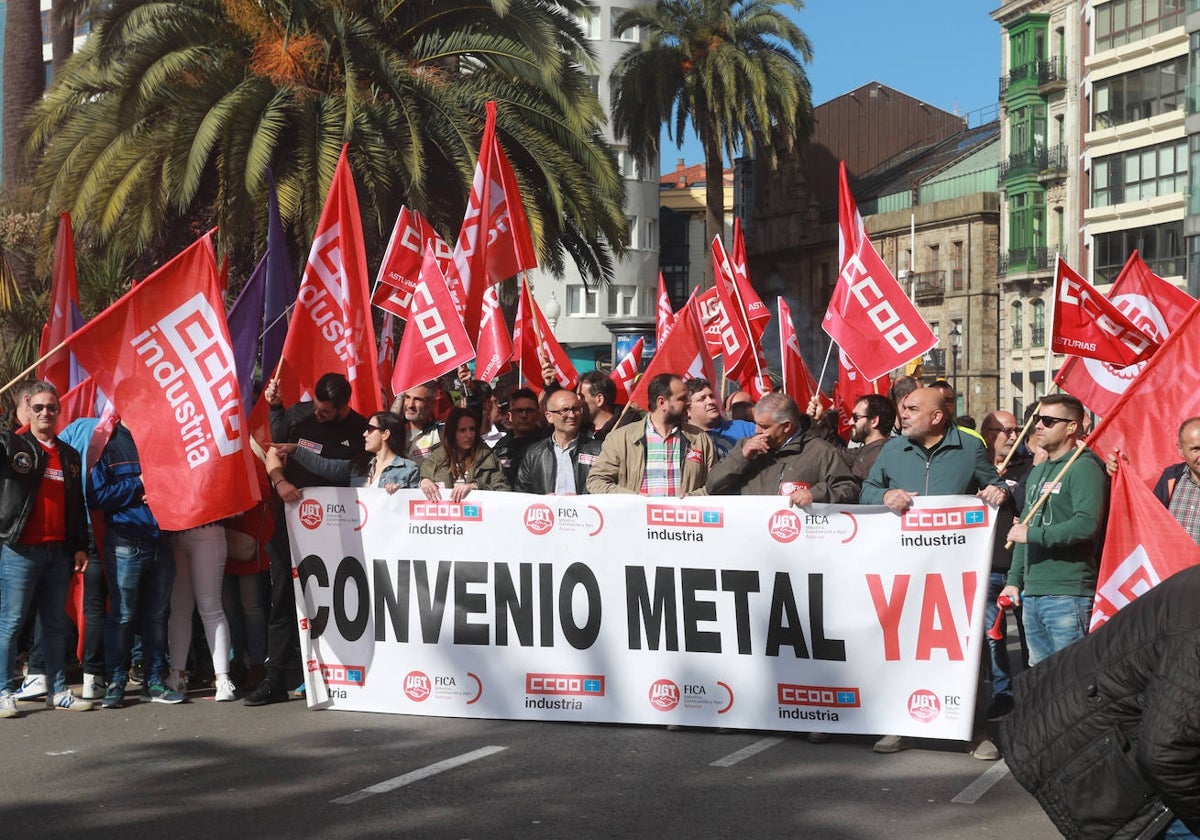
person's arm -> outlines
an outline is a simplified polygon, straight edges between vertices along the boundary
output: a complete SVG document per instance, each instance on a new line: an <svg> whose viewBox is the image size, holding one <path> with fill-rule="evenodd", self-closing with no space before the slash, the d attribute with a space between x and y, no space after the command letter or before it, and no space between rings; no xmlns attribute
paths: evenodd
<svg viewBox="0 0 1200 840"><path fill-rule="evenodd" d="M142 504L145 492L140 473L117 471L102 456L91 472L87 486L87 504L93 509L111 513Z"/></svg>
<svg viewBox="0 0 1200 840"><path fill-rule="evenodd" d="M540 466L541 456L540 443L532 445L521 460L513 487L516 492L535 494L539 494L540 488L536 481L536 467Z"/></svg>
<svg viewBox="0 0 1200 840"><path fill-rule="evenodd" d="M478 488L484 490L509 492L512 488L498 462L490 448L484 444L477 448L477 460L474 471L474 482Z"/></svg>
<svg viewBox="0 0 1200 840"><path fill-rule="evenodd" d="M810 489L814 502L838 504L854 504L859 499L861 485L835 447L820 447L820 474L825 476L824 480L812 484Z"/></svg>
<svg viewBox="0 0 1200 840"><path fill-rule="evenodd" d="M1195 758L1200 754L1200 721L1195 700L1200 683L1200 658L1196 651L1196 632L1190 631L1162 639L1160 643L1164 652L1148 683L1138 698L1142 706L1142 718L1135 759L1138 770L1146 781L1162 795L1163 802L1193 833L1200 832L1200 766Z"/></svg>
<svg viewBox="0 0 1200 840"><path fill-rule="evenodd" d="M619 493L634 494L634 490L627 489L619 484L621 450L624 446L624 435L612 433L605 438L598 456L589 473L586 486L589 494Z"/></svg>
<svg viewBox="0 0 1200 840"><path fill-rule="evenodd" d="M863 483L859 497L859 503L865 505L879 505L884 503L884 495L890 484L886 470L887 460L886 443L884 449L879 455L872 467L867 478Z"/></svg>
<svg viewBox="0 0 1200 840"><path fill-rule="evenodd" d="M745 485L751 472L758 466L753 458L748 458L745 452L745 446L750 438L741 439L730 449L726 456L715 464L709 471L705 487L709 495L737 495Z"/></svg>
<svg viewBox="0 0 1200 840"><path fill-rule="evenodd" d="M301 446L297 446L289 457L309 471L333 484L340 486L347 486L355 473L354 462L348 459L340 459L326 458Z"/></svg>

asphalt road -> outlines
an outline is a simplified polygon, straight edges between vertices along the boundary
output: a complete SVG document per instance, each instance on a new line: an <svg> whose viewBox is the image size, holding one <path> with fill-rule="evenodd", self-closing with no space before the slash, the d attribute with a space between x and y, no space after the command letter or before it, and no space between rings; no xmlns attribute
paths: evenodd
<svg viewBox="0 0 1200 840"><path fill-rule="evenodd" d="M761 732L669 731L656 727L488 721L308 710L302 701L260 708L214 703L209 692L194 692L183 706L132 703L123 710L71 714L23 702L24 717L0 721L0 756L5 768L0 788L0 824L45 836L102 836L117 830L124 837L382 838L609 837L772 837L900 840L999 837L1037 840L1059 836L1032 798L1017 785L1001 762L977 762L958 744L928 741L897 755L875 755L868 737L843 738L815 746L800 736Z"/></svg>

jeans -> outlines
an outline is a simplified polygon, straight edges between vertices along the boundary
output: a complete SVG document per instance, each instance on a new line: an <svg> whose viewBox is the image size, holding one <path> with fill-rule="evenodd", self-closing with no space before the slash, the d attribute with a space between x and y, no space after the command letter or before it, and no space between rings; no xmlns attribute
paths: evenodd
<svg viewBox="0 0 1200 840"><path fill-rule="evenodd" d="M229 670L230 650L230 629L222 604L222 586L227 555L225 528L217 523L176 533L173 542L176 565L176 575L171 600L168 632L171 666L176 671L185 671L192 635L192 608L198 609L212 658L215 675L227 674Z"/></svg>
<svg viewBox="0 0 1200 840"><path fill-rule="evenodd" d="M265 573L254 573L242 575L226 575L224 582L223 605L230 626L232 646L235 654L245 665L264 665L267 653L267 621L266 592L270 586Z"/></svg>
<svg viewBox="0 0 1200 840"><path fill-rule="evenodd" d="M108 683L124 686L128 679L128 662L132 650L135 632L141 632L146 685L162 682L166 660L166 625L175 573L174 553L168 538L150 539L131 537L109 530L104 543L105 564L110 600L104 640L107 677Z"/></svg>
<svg viewBox="0 0 1200 840"><path fill-rule="evenodd" d="M289 538L286 527L277 527L270 543L271 574L271 594L267 625L267 672L273 688L297 686L304 678L301 662ZM275 522L281 523L285 521L281 505Z"/></svg>
<svg viewBox="0 0 1200 840"><path fill-rule="evenodd" d="M1030 667L1056 652L1083 638L1087 632L1094 599L1090 596L1044 595L1040 596L1026 596L1022 598L1023 619L1029 651Z"/></svg>
<svg viewBox="0 0 1200 840"><path fill-rule="evenodd" d="M106 610L107 592L102 564L97 556L94 543L89 542L88 565L83 574L83 584L84 638L81 664L85 673L101 676L104 672L103 647L103 636ZM34 627L30 642L27 674L46 674L46 668L43 650L43 634L40 617L35 614ZM64 649L65 661L70 661L70 652ZM69 636L69 626L64 624L65 631ZM64 643L71 640L65 636Z"/></svg>
<svg viewBox="0 0 1200 840"><path fill-rule="evenodd" d="M1196 835L1187 828L1181 820L1175 819L1167 828L1159 840L1199 840Z"/></svg>
<svg viewBox="0 0 1200 840"><path fill-rule="evenodd" d="M56 694L67 689L64 656L66 617L64 609L74 564L73 556L61 542L34 545L0 546L0 642L0 690L13 690L15 685L12 677L15 663L17 635L32 609L36 609L42 624L44 657L50 689Z"/></svg>
<svg viewBox="0 0 1200 840"><path fill-rule="evenodd" d="M1007 644L1007 617L999 627L1004 634L1000 640L987 639L991 680L991 699L994 700L1002 696L1012 697L1012 679ZM999 610L996 600L1006 584L1007 574L1002 572L989 573L988 588L985 604L985 628L990 629L996 620Z"/></svg>

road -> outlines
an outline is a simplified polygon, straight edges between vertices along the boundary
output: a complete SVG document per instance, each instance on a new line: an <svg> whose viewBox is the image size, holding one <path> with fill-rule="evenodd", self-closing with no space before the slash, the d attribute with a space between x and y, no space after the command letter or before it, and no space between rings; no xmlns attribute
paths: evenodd
<svg viewBox="0 0 1200 840"><path fill-rule="evenodd" d="M125 837L388 838L605 837L773 837L884 840L1004 837L1034 840L1058 836L1033 799L1018 786L1001 762L980 762L968 756L963 745L934 741L894 755L875 755L869 737L845 737L815 746L801 736L763 732L669 731L656 727L490 721L307 710L302 701L260 708L212 702L211 691L193 691L186 705L131 704L122 710L67 714L24 702L22 718L0 721L0 755L7 769L0 790L0 822L44 835L101 836L115 829Z"/></svg>

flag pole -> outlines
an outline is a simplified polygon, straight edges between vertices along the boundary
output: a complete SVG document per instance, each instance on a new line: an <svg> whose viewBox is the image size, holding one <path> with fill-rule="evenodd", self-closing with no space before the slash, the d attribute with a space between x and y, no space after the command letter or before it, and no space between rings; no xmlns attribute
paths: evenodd
<svg viewBox="0 0 1200 840"><path fill-rule="evenodd" d="M831 356L834 343L832 336L830 342L827 352L821 371L821 373L817 380L817 390L820 392L822 385L828 366Z"/></svg>
<svg viewBox="0 0 1200 840"><path fill-rule="evenodd" d="M0 389L0 395L5 393L23 380L25 376L32 372L45 361L68 346L69 338L61 342L23 370L14 378Z"/></svg>
<svg viewBox="0 0 1200 840"><path fill-rule="evenodd" d="M786 357L786 350L784 336L784 327L781 315L780 303L783 299L782 296L777 296L777 306L776 315L778 323L782 373L783 393L788 394L788 386Z"/></svg>
<svg viewBox="0 0 1200 840"><path fill-rule="evenodd" d="M1020 445L1026 438L1028 432L1040 410L1040 401L1025 423L1009 452L997 469L997 471L1002 473L1007 467L1010 461Z"/></svg>
<svg viewBox="0 0 1200 840"><path fill-rule="evenodd" d="M1020 524L1027 525L1058 485L1068 470L1087 447L1085 440L1079 440L1076 444L1075 451L1051 482L1045 487L1037 501L1022 520ZM1005 543L1005 550L1009 550L1014 546L1011 540Z"/></svg>

